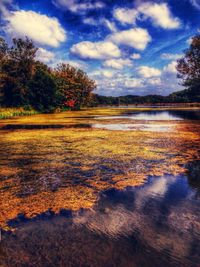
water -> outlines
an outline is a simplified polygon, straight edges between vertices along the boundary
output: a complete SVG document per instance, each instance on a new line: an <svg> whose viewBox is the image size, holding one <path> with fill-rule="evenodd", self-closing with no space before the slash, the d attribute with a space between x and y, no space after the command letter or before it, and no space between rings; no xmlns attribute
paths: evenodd
<svg viewBox="0 0 200 267"><path fill-rule="evenodd" d="M110 130L117 131L119 130L124 131L140 131L161 132L169 132L174 131L174 125L168 122L177 122L187 120L200 120L200 112L195 110L191 111L185 110L168 110L166 111L156 110L153 111L133 112L128 112L121 116L104 116L96 117L97 120L101 121L101 123L96 123L92 125L93 128ZM108 120L116 121L114 123L102 123ZM131 121L131 124L126 122Z"/></svg>
<svg viewBox="0 0 200 267"><path fill-rule="evenodd" d="M102 116L97 118L99 119L103 119L103 120L112 118L113 119L129 119L133 120L152 121L170 121L189 120L200 120L200 111L198 110L189 110L191 111L185 110L171 110L163 111L159 110L155 110L153 111L133 112L126 113L122 116Z"/></svg>
<svg viewBox="0 0 200 267"><path fill-rule="evenodd" d="M24 119L17 119L11 124L4 123L1 131L0 166L2 173L0 180L0 221L1 233L0 254L0 266L11 267L52 267L56 266L67 267L125 267L200 267L200 138L199 111L158 111L134 112L121 116L81 117L67 125L63 123L66 119L66 114L60 115L62 118L44 116L45 125L38 121L33 124L26 124Z"/></svg>
<svg viewBox="0 0 200 267"><path fill-rule="evenodd" d="M144 185L140 187L129 187L123 190L111 189L101 193L97 202L92 209L84 210L73 212L69 210L63 210L57 215L52 212L47 212L31 220L27 220L22 216L9 223L17 227L15 234L7 234L3 240L3 246L7 248L6 255L8 262L28 262L24 266L123 266L143 266L152 267L167 266L198 267L200 262L200 226L199 222L200 214L199 203L200 205L200 183L192 183L192 177L180 176L164 176L162 177L152 178Z"/></svg>
<svg viewBox="0 0 200 267"><path fill-rule="evenodd" d="M137 124L124 124L116 123L114 124L93 124L92 127L95 128L100 129L104 129L118 131L118 130L125 131L134 131L132 130L138 131L142 131L159 132L168 132L173 130L173 125L165 124L158 124L154 125L148 124Z"/></svg>

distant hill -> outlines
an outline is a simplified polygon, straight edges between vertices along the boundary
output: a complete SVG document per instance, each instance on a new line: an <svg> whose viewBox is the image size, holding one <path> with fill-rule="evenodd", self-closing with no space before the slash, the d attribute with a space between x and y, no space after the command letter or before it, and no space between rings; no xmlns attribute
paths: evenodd
<svg viewBox="0 0 200 267"><path fill-rule="evenodd" d="M167 96L155 95L148 95L144 96L130 95L116 97L110 96L103 96L96 94L94 96L93 106L106 105L123 105L144 104L152 104L173 103L192 103L196 102L200 103L200 89L186 89L181 91L173 93Z"/></svg>
<svg viewBox="0 0 200 267"><path fill-rule="evenodd" d="M177 92L170 94L167 98L171 99L172 100L170 101L177 100L180 102L200 102L200 88L198 88L193 89L187 89Z"/></svg>

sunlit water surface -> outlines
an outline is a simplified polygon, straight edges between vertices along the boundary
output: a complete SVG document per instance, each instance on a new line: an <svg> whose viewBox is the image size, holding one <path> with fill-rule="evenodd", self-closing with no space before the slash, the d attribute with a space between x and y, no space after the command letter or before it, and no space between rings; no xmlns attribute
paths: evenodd
<svg viewBox="0 0 200 267"><path fill-rule="evenodd" d="M168 120L172 121L185 120L183 119L190 120L199 120L200 118L200 111L196 110L198 111L190 110L192 111L186 110L157 110L159 111L153 110L155 111L148 111L136 112L138 111L126 113L122 116L112 116L112 119L129 119L134 120L151 121L159 121L164 120L164 121ZM110 116L102 116L97 118L103 120L111 118Z"/></svg>
<svg viewBox="0 0 200 267"><path fill-rule="evenodd" d="M23 266L52 267L57 266L90 267L94 266L99 267L124 266L137 267L200 267L200 161L196 160L188 166L188 172L184 175L166 175L159 177L151 177L142 185L135 187L127 187L121 190L111 188L99 193L98 198L91 209L81 209L77 211L62 209L56 214L50 210L37 214L32 218L28 218L23 214L19 214L17 218L9 221L8 226L16 230L12 233L3 229L0 255L0 266ZM159 122L173 120L199 120L199 112L165 112L146 112L113 117L113 119L123 119L140 120L139 124L113 123L108 124L94 123L92 127L112 130L143 130L160 132L175 130L173 125L167 125ZM140 122L146 120L160 121L154 124L147 124ZM98 120L106 120L111 117L102 117ZM24 188L26 183L24 179Z"/></svg>

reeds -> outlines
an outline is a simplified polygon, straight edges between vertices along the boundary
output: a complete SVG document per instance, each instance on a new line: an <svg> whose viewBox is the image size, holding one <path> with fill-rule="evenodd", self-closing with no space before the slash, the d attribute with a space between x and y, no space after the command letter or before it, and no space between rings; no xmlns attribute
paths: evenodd
<svg viewBox="0 0 200 267"><path fill-rule="evenodd" d="M17 116L27 116L37 114L38 112L32 109L25 109L21 107L19 108L0 108L0 119L6 119L11 118Z"/></svg>

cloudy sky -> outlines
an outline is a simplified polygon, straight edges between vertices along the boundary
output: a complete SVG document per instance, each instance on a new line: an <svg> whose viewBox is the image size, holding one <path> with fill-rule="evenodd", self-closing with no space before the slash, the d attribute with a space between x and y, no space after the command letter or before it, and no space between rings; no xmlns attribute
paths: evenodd
<svg viewBox="0 0 200 267"><path fill-rule="evenodd" d="M182 56L183 50L189 46L190 38L197 33L200 25L200 0L167 0L159 1L129 0L26 0L0 0L0 18L1 24L0 33L9 43L12 37L22 37L27 36L32 39L39 48L37 58L53 67L60 62L67 62L86 71L90 77L97 81L97 93L104 95L121 95L132 94L136 95L155 94L166 95L174 91L182 89L176 77L176 59Z"/></svg>

